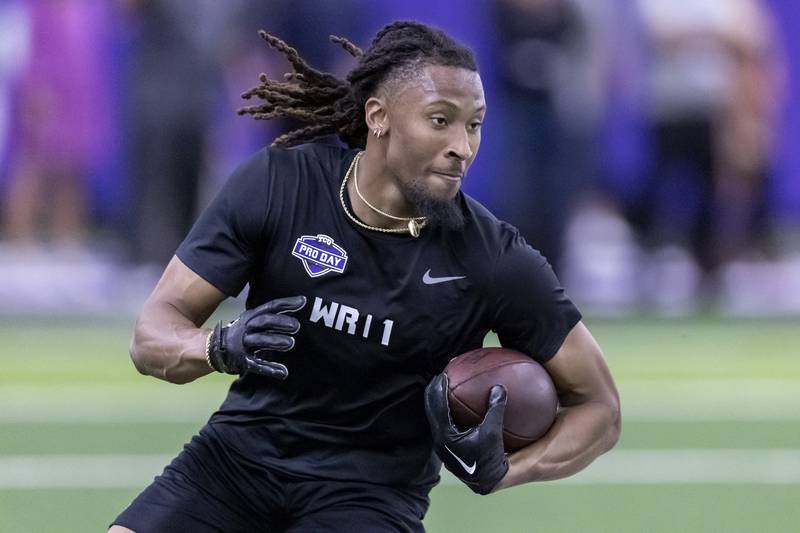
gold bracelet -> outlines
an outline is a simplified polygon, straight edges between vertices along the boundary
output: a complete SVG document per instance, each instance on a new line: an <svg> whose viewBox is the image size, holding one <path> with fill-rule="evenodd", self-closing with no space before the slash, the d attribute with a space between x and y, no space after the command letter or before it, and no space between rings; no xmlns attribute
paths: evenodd
<svg viewBox="0 0 800 533"><path fill-rule="evenodd" d="M213 335L213 329L208 335L206 340L205 349L205 355L206 361L208 365L214 372L218 371L214 367L211 362L210 355L211 343L211 339Z"/></svg>

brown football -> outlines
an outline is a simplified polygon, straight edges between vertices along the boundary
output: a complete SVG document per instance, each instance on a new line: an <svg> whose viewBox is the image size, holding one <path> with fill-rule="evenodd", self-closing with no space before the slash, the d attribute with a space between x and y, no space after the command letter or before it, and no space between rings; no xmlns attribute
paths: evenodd
<svg viewBox="0 0 800 533"><path fill-rule="evenodd" d="M518 351L502 348L480 348L455 357L450 361L445 370L448 377L448 397L451 415L455 423L461 430L481 424L488 406L489 391L494 384L504 385L507 391L507 402L504 418L504 447L507 452L515 451L540 438L553 424L558 406L557 394L553 382L544 367L530 357Z"/></svg>

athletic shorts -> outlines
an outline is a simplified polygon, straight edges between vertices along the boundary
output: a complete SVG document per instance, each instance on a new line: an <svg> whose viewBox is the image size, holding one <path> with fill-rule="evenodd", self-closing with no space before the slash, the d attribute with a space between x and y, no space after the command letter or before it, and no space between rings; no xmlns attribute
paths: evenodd
<svg viewBox="0 0 800 533"><path fill-rule="evenodd" d="M210 425L204 428L165 469L113 522L139 533L271 532L424 532L422 521L430 501L425 492L359 482L327 480L307 480L268 470L228 451Z"/></svg>

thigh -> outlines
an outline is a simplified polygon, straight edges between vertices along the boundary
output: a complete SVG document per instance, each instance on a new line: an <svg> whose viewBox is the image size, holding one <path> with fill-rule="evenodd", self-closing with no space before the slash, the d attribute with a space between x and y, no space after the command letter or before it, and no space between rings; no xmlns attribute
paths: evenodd
<svg viewBox="0 0 800 533"><path fill-rule="evenodd" d="M229 456L219 453L220 446L206 434L202 433L193 439L162 473L121 513L113 523L130 529L138 533L180 533L184 532L201 533L270 531L270 503L263 493L245 494L242 488L257 486L260 482L247 479L241 466L233 463Z"/></svg>
<svg viewBox="0 0 800 533"><path fill-rule="evenodd" d="M287 533L338 532L356 533L424 532L422 521L429 504L427 493L407 491L372 484L329 481L314 481L293 484L290 492L292 499L291 513L294 518L286 530Z"/></svg>

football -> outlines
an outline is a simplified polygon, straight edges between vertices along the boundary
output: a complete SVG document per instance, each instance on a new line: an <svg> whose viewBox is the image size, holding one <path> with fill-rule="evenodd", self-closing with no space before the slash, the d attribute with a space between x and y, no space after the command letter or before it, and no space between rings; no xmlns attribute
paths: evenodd
<svg viewBox="0 0 800 533"><path fill-rule="evenodd" d="M488 406L489 391L494 384L504 385L507 391L507 403L504 415L504 447L507 452L515 451L539 439L553 424L558 406L557 394L553 382L544 367L528 356L518 351L502 348L480 348L455 357L448 364L445 370L448 380L448 400L453 421L460 430L481 424Z"/></svg>

